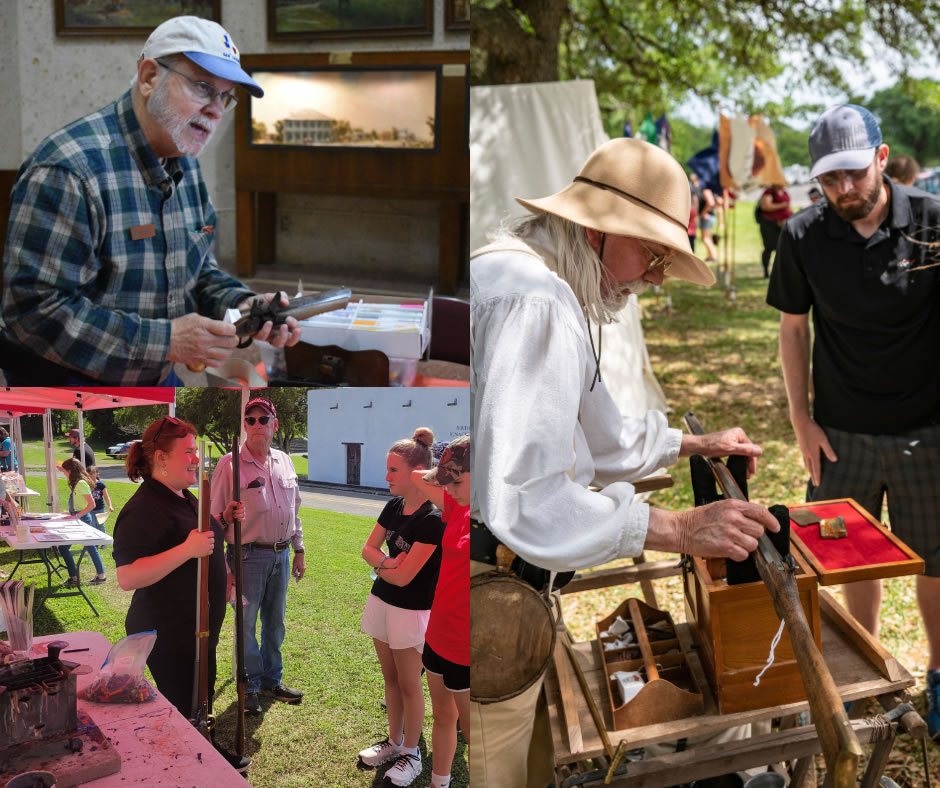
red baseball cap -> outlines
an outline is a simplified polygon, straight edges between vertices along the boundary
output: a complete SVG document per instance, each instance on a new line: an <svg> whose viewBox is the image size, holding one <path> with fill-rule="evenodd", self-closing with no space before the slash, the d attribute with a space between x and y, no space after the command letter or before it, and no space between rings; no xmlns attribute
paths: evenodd
<svg viewBox="0 0 940 788"><path fill-rule="evenodd" d="M276 411L274 405L267 399L258 397L250 400L246 405L245 410L245 414L247 414L249 410L256 407L260 408L276 419Z"/></svg>

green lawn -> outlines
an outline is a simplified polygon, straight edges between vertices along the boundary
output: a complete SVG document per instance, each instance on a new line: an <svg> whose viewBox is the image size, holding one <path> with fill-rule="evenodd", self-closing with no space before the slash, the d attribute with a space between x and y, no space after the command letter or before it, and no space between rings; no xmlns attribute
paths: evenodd
<svg viewBox="0 0 940 788"><path fill-rule="evenodd" d="M359 630L359 619L371 585L368 569L360 557L361 547L374 525L374 519L305 508L301 510L307 549L307 576L299 583L290 585L287 609L287 637L284 645L285 683L306 692L301 706L271 705L262 717L248 717L246 751L253 761L248 777L255 786L373 786L378 772L357 766L357 752L385 735L386 723L381 703L384 691L380 668L370 639ZM124 636L124 618L132 595L118 588L109 549L102 552L109 583L85 588L102 617L96 618L81 598L52 599L35 618L36 635L97 629L113 642ZM230 674L233 614L228 611L218 651L219 672L215 705L220 742L232 744L237 690ZM426 785L430 779L431 704L429 698L421 747L425 770L417 785ZM453 786L467 786L467 747L461 737L453 771ZM136 490L132 483L108 481L108 490L117 512ZM29 566L18 569L17 576L45 585L45 573L41 566ZM15 561L14 551L4 548L0 550L0 568L8 574ZM45 477L29 474L28 485L45 496ZM66 484L59 474L60 500L67 501ZM93 572L89 562L82 562L83 577L89 580ZM112 533L116 513L108 519L107 530Z"/></svg>

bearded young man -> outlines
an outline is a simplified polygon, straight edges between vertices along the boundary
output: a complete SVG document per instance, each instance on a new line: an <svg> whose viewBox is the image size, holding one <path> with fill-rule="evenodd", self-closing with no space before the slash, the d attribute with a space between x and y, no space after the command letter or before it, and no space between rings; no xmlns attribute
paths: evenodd
<svg viewBox="0 0 940 788"><path fill-rule="evenodd" d="M809 474L807 501L852 497L879 520L886 494L893 532L925 559L925 573L916 579L918 603L928 637L929 653L926 675L929 733L936 737L940 728L940 538L940 491L934 477L940 462L940 299L935 258L926 244L940 240L940 200L924 191L894 183L884 174L889 152L873 114L861 106L845 104L828 108L814 124L809 137L812 170L827 198L792 216L782 232L766 301L781 311L780 350L792 424ZM871 633L877 635L882 583L874 579L844 586L849 610ZM809 311L813 315L812 371Z"/></svg>
<svg viewBox="0 0 940 788"><path fill-rule="evenodd" d="M174 361L193 367L221 364L238 344L233 324L222 320L228 308L248 309L253 298L262 298L219 269L211 250L216 218L196 157L206 147L226 111L235 106L234 86L241 85L257 99L264 91L240 68L237 48L221 25L185 15L168 20L155 29L144 46L130 90L113 103L74 122L44 139L20 168L13 190L4 258L0 363L9 385L72 384L171 385L181 381L171 372ZM278 346L299 342L300 326L291 318L274 333L268 321L254 337Z"/></svg>
<svg viewBox="0 0 940 788"><path fill-rule="evenodd" d="M536 568L560 572L595 566L652 549L742 560L754 549L763 530L779 531L775 518L762 506L730 499L677 514L636 502L632 482L691 454L748 456L751 474L762 451L738 428L696 437L669 428L665 414L652 410L641 420L622 417L599 375L600 341L595 351L588 323L613 323L630 294L661 283L666 275L710 286L715 280L705 263L691 253L687 232L691 194L683 168L662 148L632 139L614 139L597 148L568 187L546 198L518 201L534 215L499 233L490 245L471 255L471 383L474 433L471 548L471 574L491 571L500 542ZM501 703L471 704L471 785L492 788L543 787L552 776L552 753L543 751L544 718L536 715L541 678L522 694Z"/></svg>

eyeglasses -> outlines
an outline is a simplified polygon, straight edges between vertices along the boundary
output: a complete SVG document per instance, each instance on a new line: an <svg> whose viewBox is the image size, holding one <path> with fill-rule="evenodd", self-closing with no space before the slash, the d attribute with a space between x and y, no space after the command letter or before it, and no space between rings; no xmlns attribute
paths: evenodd
<svg viewBox="0 0 940 788"><path fill-rule="evenodd" d="M661 254L654 253L646 244L641 242L645 251L649 256L649 264L646 273L655 273L658 269L661 274L665 276L672 264L672 260L669 259L673 254L671 250Z"/></svg>
<svg viewBox="0 0 940 788"><path fill-rule="evenodd" d="M227 112L234 108L238 100L232 91L221 92L206 82L193 79L184 73L173 68L158 60L158 65L184 78L190 83L189 90L193 98L204 102L207 106L213 103L217 98L221 101L223 112Z"/></svg>
<svg viewBox="0 0 940 788"><path fill-rule="evenodd" d="M864 179L870 170L870 163L867 167L859 169L841 170L837 170L821 174L817 176L817 180L823 187L837 187L843 178L849 183L853 184Z"/></svg>
<svg viewBox="0 0 940 788"><path fill-rule="evenodd" d="M268 416L255 417L251 416L246 416L245 421L248 426L254 426L256 421L262 425L267 425L272 417Z"/></svg>
<svg viewBox="0 0 940 788"><path fill-rule="evenodd" d="M152 440L152 443L156 444L166 423L169 423L174 426L182 426L183 422L175 417L164 416L156 433Z"/></svg>

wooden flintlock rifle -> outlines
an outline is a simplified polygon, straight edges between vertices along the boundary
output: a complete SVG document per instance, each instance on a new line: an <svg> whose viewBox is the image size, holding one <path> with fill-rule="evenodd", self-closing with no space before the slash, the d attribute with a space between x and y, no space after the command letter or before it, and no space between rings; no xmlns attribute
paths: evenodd
<svg viewBox="0 0 940 788"><path fill-rule="evenodd" d="M196 616L196 656L193 680L192 707L191 722L208 740L214 723L208 712L209 697L208 664L209 626L209 592L208 583L209 555L197 559ZM199 492L197 530L203 532L210 529L211 505L205 441L200 441L198 487Z"/></svg>
<svg viewBox="0 0 940 788"><path fill-rule="evenodd" d="M235 584L235 638L236 660L237 708L235 751L238 756L244 755L245 733L245 703L248 677L245 662L243 590L241 521L233 517L234 549L233 571ZM233 489L232 500L240 501L240 472L239 437L237 432L233 440L232 453Z"/></svg>
<svg viewBox="0 0 940 788"><path fill-rule="evenodd" d="M834 788L846 788L856 785L858 765L862 750L831 675L814 640L800 601L796 584L789 568L765 533L760 536L754 557L757 570L770 593L777 615L785 622L797 662L828 771ZM746 501L732 474L721 460L706 459L726 497ZM683 416L687 428L692 435L704 435L705 431L692 411Z"/></svg>

